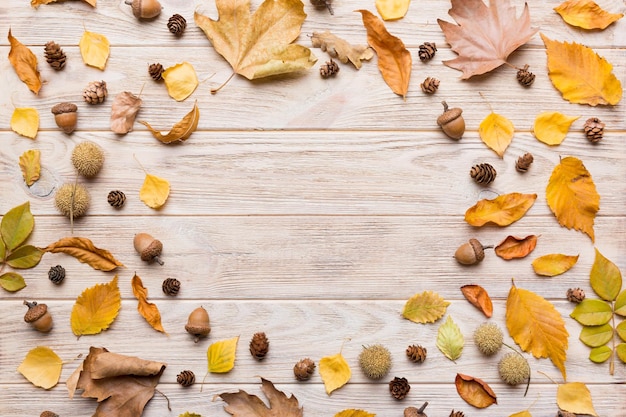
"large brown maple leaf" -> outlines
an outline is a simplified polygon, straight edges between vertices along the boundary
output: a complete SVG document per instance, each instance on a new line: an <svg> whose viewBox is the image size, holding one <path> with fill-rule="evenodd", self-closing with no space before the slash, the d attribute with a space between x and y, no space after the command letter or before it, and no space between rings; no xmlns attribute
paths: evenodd
<svg viewBox="0 0 626 417"><path fill-rule="evenodd" d="M459 25L438 19L439 24L451 49L460 56L452 60L444 61L445 65L463 72L462 79L467 79L473 76L486 73L504 64L511 53L525 43L539 30L531 26L528 6L526 2L521 16L517 19L515 7L511 5L510 0L489 0L489 7L481 0L451 0L452 7L448 13Z"/></svg>
<svg viewBox="0 0 626 417"><path fill-rule="evenodd" d="M262 382L261 389L268 399L270 407L268 408L262 400L257 396L249 394L240 389L237 393L223 393L218 396L228 404L224 409L235 417L303 417L303 408L299 406L298 400L292 395L289 397L284 393L276 389L271 381L261 378Z"/></svg>

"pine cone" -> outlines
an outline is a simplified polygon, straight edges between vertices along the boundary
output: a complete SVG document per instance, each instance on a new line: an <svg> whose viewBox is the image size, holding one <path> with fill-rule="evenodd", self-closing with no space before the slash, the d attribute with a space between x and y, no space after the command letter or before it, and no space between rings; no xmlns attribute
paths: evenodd
<svg viewBox="0 0 626 417"><path fill-rule="evenodd" d="M176 296L178 293L180 289L180 285L181 285L180 281L174 278L168 278L163 281L162 286L162 292L169 296Z"/></svg>
<svg viewBox="0 0 626 417"><path fill-rule="evenodd" d="M148 71L150 75L155 81L159 81L163 80L162 75L164 71L164 70L163 66L159 63L154 63L149 66Z"/></svg>
<svg viewBox="0 0 626 417"><path fill-rule="evenodd" d="M587 120L584 125L584 131L588 140L592 143L596 143L600 141L603 137L603 135L605 124L600 121L599 119L594 117Z"/></svg>
<svg viewBox="0 0 626 417"><path fill-rule="evenodd" d="M184 387L188 387L194 384L195 380L195 374L190 370L184 370L179 374L177 376L177 381L180 385Z"/></svg>
<svg viewBox="0 0 626 417"><path fill-rule="evenodd" d="M495 180L497 173L494 167L487 163L484 163L473 166L470 171L470 176L479 184L488 184Z"/></svg>
<svg viewBox="0 0 626 417"><path fill-rule="evenodd" d="M389 382L389 389L391 394L394 398L399 400L404 399L410 390L410 386L407 379L402 377L394 377L394 379Z"/></svg>
<svg viewBox="0 0 626 417"><path fill-rule="evenodd" d="M528 71L529 66L525 64L524 68L518 70L517 75L517 79L519 83L525 87L530 87L533 83L535 79L535 74L531 73L533 72Z"/></svg>
<svg viewBox="0 0 626 417"><path fill-rule="evenodd" d="M323 78L327 78L333 76L334 76L339 72L340 68L336 62L331 58L330 61L328 61L320 67L320 74Z"/></svg>
<svg viewBox="0 0 626 417"><path fill-rule="evenodd" d="M421 61L425 61L429 60L433 58L437 50L436 45L435 43L425 42L425 43L419 46L418 56Z"/></svg>
<svg viewBox="0 0 626 417"><path fill-rule="evenodd" d="M59 415L51 411L43 411L40 415L40 417L59 417Z"/></svg>
<svg viewBox="0 0 626 417"><path fill-rule="evenodd" d="M60 70L64 68L66 61L66 55L58 44L53 41L50 41L45 44L44 52L45 58L48 63L55 70Z"/></svg>
<svg viewBox="0 0 626 417"><path fill-rule="evenodd" d="M331 6L332 0L310 0L311 4L317 8L327 8L330 14L334 16L334 12Z"/></svg>
<svg viewBox="0 0 626 417"><path fill-rule="evenodd" d="M459 411L454 411L454 409L453 408L449 417L463 417L465 416L463 412Z"/></svg>
<svg viewBox="0 0 626 417"><path fill-rule="evenodd" d="M269 341L264 332L258 332L253 335L249 345L249 349L251 354L255 359L260 360L264 359L264 358L268 352L269 348Z"/></svg>
<svg viewBox="0 0 626 417"><path fill-rule="evenodd" d="M99 104L104 102L108 94L106 85L106 81L93 81L86 87L83 93L83 97L85 101L89 104Z"/></svg>
<svg viewBox="0 0 626 417"><path fill-rule="evenodd" d="M125 194L122 191L118 190L113 190L115 191L110 191L107 197L107 200L110 205L115 208L120 208L125 204L126 198Z"/></svg>
<svg viewBox="0 0 626 417"><path fill-rule="evenodd" d="M576 414L565 411L559 410L556 417L577 417L577 415Z"/></svg>
<svg viewBox="0 0 626 417"><path fill-rule="evenodd" d="M427 77L420 85L421 88L424 93L429 94L434 94L437 90L439 86L440 82L437 78Z"/></svg>
<svg viewBox="0 0 626 417"><path fill-rule="evenodd" d="M574 303L578 303L582 302L585 298L585 293L583 289L579 288L571 288L567 290L566 296L567 300Z"/></svg>
<svg viewBox="0 0 626 417"><path fill-rule="evenodd" d="M296 379L300 381L304 381L309 379L312 375L314 371L316 366L314 362L310 358L305 358L296 363L293 369Z"/></svg>
<svg viewBox="0 0 626 417"><path fill-rule="evenodd" d="M529 153L525 153L525 154L519 157L517 161L515 166L517 171L523 173L527 172L534 159L533 155Z"/></svg>
<svg viewBox="0 0 626 417"><path fill-rule="evenodd" d="M181 36L185 30L187 24L185 18L179 14L175 14L169 18L167 25L168 28L171 33L177 36Z"/></svg>
<svg viewBox="0 0 626 417"><path fill-rule="evenodd" d="M427 354L427 349L419 345L410 345L406 350L406 354L411 361L418 363L422 363L425 361Z"/></svg>
<svg viewBox="0 0 626 417"><path fill-rule="evenodd" d="M64 280L65 276L65 270L61 265L57 265L50 268L48 272L48 277L53 283L58 285L59 284Z"/></svg>

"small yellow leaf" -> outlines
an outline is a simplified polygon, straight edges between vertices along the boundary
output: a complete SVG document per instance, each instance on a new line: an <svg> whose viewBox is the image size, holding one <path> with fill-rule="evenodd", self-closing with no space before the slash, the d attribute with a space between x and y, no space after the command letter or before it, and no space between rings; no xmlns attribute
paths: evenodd
<svg viewBox="0 0 626 417"><path fill-rule="evenodd" d="M62 0L31 0L31 6L37 9L40 5L44 5L56 2ZM82 0L91 6L96 7L97 0Z"/></svg>
<svg viewBox="0 0 626 417"><path fill-rule="evenodd" d="M572 123L581 116L570 117L558 112L543 112L536 116L533 133L538 140L548 145L559 145L565 138L569 130Z"/></svg>
<svg viewBox="0 0 626 417"><path fill-rule="evenodd" d="M465 219L467 223L473 226L479 227L489 223L493 223L499 226L507 226L523 217L532 206L537 198L537 194L532 194L511 193L501 195L491 200L484 199L479 201L473 206L468 209L465 214Z"/></svg>
<svg viewBox="0 0 626 417"><path fill-rule="evenodd" d="M417 323L431 323L436 321L441 318L445 314L447 307L450 303L446 301L438 294L432 291L423 291L425 292L415 294L406 302L402 313L403 317Z"/></svg>
<svg viewBox="0 0 626 417"><path fill-rule="evenodd" d="M198 79L194 67L188 62L182 62L166 69L162 75L169 94L172 98L178 101L183 101L193 93L198 85Z"/></svg>
<svg viewBox="0 0 626 417"><path fill-rule="evenodd" d="M85 30L79 42L79 46L82 57L85 64L91 66L95 67L101 70L104 70L109 56L110 50L109 41L104 35L87 31Z"/></svg>
<svg viewBox="0 0 626 417"><path fill-rule="evenodd" d="M462 353L464 345L464 338L457 324L452 320L451 316L448 316L445 323L439 326L436 344L440 351L449 359L453 361L459 358Z"/></svg>
<svg viewBox="0 0 626 417"><path fill-rule="evenodd" d="M104 284L96 284L95 286L85 289L77 299L72 310L70 320L72 330L76 336L95 334L107 329L117 316L121 307L121 297L118 285L118 279L117 274L110 283Z"/></svg>
<svg viewBox="0 0 626 417"><path fill-rule="evenodd" d="M158 307L153 303L147 302L148 290L143 285L141 278L135 274L131 280L131 284L133 293L139 302L137 308L142 317L157 331L165 333L164 329L161 322L161 316Z"/></svg>
<svg viewBox="0 0 626 417"><path fill-rule="evenodd" d="M610 13L600 7L598 4L591 0L568 0L553 9L559 13L565 22L571 25L586 29L604 29L624 16L622 13L616 14Z"/></svg>
<svg viewBox="0 0 626 417"><path fill-rule="evenodd" d="M42 85L40 74L37 68L37 58L33 52L14 37L12 36L10 28L8 34L8 39L11 46L8 57L12 65L21 81L24 82L33 93L38 94L39 91Z"/></svg>
<svg viewBox="0 0 626 417"><path fill-rule="evenodd" d="M226 373L233 369L236 357L236 349L239 338L238 336L233 338L212 343L207 350L208 371L212 373Z"/></svg>
<svg viewBox="0 0 626 417"><path fill-rule="evenodd" d="M608 323L607 324L598 326L583 326L583 327L579 336L579 340L589 347L599 347L605 345L613 339L614 333L613 327Z"/></svg>
<svg viewBox="0 0 626 417"><path fill-rule="evenodd" d="M139 122L147 127L155 138L164 143L168 144L177 141L186 141L196 129L199 121L200 114L196 101L191 111L182 119L174 125L168 133L164 135L151 127L151 125L144 121Z"/></svg>
<svg viewBox="0 0 626 417"><path fill-rule="evenodd" d="M377 414L367 412L367 411L359 409L345 409L335 414L334 417L375 417L376 415Z"/></svg>
<svg viewBox="0 0 626 417"><path fill-rule="evenodd" d="M375 4L378 12L381 16L383 20L394 20L399 19L405 16L408 10L410 4L410 0L376 0Z"/></svg>
<svg viewBox="0 0 626 417"><path fill-rule="evenodd" d="M513 139L514 129L514 125L510 120L503 116L492 112L483 120L479 126L479 133L482 140L487 146L493 150L502 158L505 151Z"/></svg>
<svg viewBox="0 0 626 417"><path fill-rule="evenodd" d="M570 382L572 383L559 384L557 391L557 404L560 409L571 413L597 416L597 414L592 403L591 393L585 384L578 382Z"/></svg>
<svg viewBox="0 0 626 417"><path fill-rule="evenodd" d="M340 388L346 384L351 378L351 370L343 355L339 352L338 354L321 358L319 362L319 372L325 387L326 392L329 396L335 390Z"/></svg>
<svg viewBox="0 0 626 417"><path fill-rule="evenodd" d="M535 259L532 263L532 267L537 275L551 277L562 274L572 268L577 262L580 255L572 256L561 254L548 254Z"/></svg>
<svg viewBox="0 0 626 417"><path fill-rule="evenodd" d="M23 361L19 366L17 370L28 380L34 385L46 389L52 388L57 384L61 374L63 362L59 356L49 347L39 346L30 350Z"/></svg>
<svg viewBox="0 0 626 417"><path fill-rule="evenodd" d="M37 136L39 125L39 115L36 109L32 108L15 108L11 118L11 129L20 135L33 139Z"/></svg>
<svg viewBox="0 0 626 417"><path fill-rule="evenodd" d="M523 410L525 411L518 412L510 415L509 417L532 417L531 413L527 410Z"/></svg>
<svg viewBox="0 0 626 417"><path fill-rule="evenodd" d="M158 209L164 205L168 198L170 190L170 185L168 181L162 178L147 173L144 182L140 190L140 198L149 208Z"/></svg>
<svg viewBox="0 0 626 417"><path fill-rule="evenodd" d="M40 173L41 169L40 160L41 152L37 149L31 149L26 151L20 156L19 161L19 165L21 169L24 180L29 187L36 181L40 178Z"/></svg>

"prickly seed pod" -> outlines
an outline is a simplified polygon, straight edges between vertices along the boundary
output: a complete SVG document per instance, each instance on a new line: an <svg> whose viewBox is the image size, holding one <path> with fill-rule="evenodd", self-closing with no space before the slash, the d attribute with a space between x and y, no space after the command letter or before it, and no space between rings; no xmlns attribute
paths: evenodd
<svg viewBox="0 0 626 417"><path fill-rule="evenodd" d="M294 374L297 380L302 381L308 380L313 374L316 366L314 362L309 358L305 358L297 362L293 368Z"/></svg>
<svg viewBox="0 0 626 417"><path fill-rule="evenodd" d="M62 102L52 107L51 112L54 114L55 122L62 131L67 134L71 134L75 130L77 122L77 107L75 104L67 102Z"/></svg>
<svg viewBox="0 0 626 417"><path fill-rule="evenodd" d="M136 251L140 254L141 260L148 262L156 261L160 265L164 264L160 259L161 251L162 253L163 246L161 242L150 235L146 233L139 233L135 235L133 243Z"/></svg>
<svg viewBox="0 0 626 417"><path fill-rule="evenodd" d="M475 330L473 337L474 337L474 341L479 351L483 354L487 356L493 355L499 351L503 344L503 333L497 325L492 323L484 323Z"/></svg>
<svg viewBox="0 0 626 417"><path fill-rule="evenodd" d="M426 402L419 408L413 407L409 407L405 408L404 413L404 417L427 417L427 416L424 412L425 408L428 406L428 402Z"/></svg>
<svg viewBox="0 0 626 417"><path fill-rule="evenodd" d="M444 111L437 119L437 123L448 137L457 140L461 139L465 131L465 122L462 116L462 109L458 108L448 108L447 102L443 101Z"/></svg>
<svg viewBox="0 0 626 417"><path fill-rule="evenodd" d="M40 415L40 417L59 417L59 415L51 411L43 411Z"/></svg>
<svg viewBox="0 0 626 417"><path fill-rule="evenodd" d="M138 19L152 19L156 17L161 13L162 7L160 3L156 0L125 0L125 4L130 5L132 9L133 15Z"/></svg>
<svg viewBox="0 0 626 417"><path fill-rule="evenodd" d="M388 373L391 367L392 361L390 352L387 348L379 344L364 347L359 356L359 364L362 370L367 377L375 380L380 379Z"/></svg>
<svg viewBox="0 0 626 417"><path fill-rule="evenodd" d="M517 353L507 353L500 361L498 367L501 379L508 384L512 385L516 385L527 382L530 376L530 367L527 360L524 357Z"/></svg>
<svg viewBox="0 0 626 417"><path fill-rule="evenodd" d="M48 332L52 329L53 325L53 321L46 304L39 304L34 301L32 302L24 301L24 305L28 306L28 310L24 317L24 321L30 324L37 330L44 333Z"/></svg>
<svg viewBox="0 0 626 417"><path fill-rule="evenodd" d="M84 215L85 215L90 205L91 197L86 187L81 184L66 183L59 188L55 195L55 204L58 211L66 217L75 219Z"/></svg>
<svg viewBox="0 0 626 417"><path fill-rule="evenodd" d="M200 338L205 337L209 334L211 330L209 316L207 311L201 306L192 311L188 318L188 321L185 327L186 331L194 336L195 336L194 342L198 342Z"/></svg>
<svg viewBox="0 0 626 417"><path fill-rule="evenodd" d="M71 160L78 173L83 176L89 178L96 176L100 171L104 162L104 153L101 147L95 143L90 141L83 141L74 147L71 157Z"/></svg>
<svg viewBox="0 0 626 417"><path fill-rule="evenodd" d="M466 243L460 246L455 252L454 257L458 262L464 265L472 265L476 264L480 262L484 259L484 249L489 247L488 246L484 246L476 239L472 238Z"/></svg>

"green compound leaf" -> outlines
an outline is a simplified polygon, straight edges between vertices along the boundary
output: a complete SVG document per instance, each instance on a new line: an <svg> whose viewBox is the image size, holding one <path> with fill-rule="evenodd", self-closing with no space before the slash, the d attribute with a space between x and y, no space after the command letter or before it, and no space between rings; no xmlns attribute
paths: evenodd
<svg viewBox="0 0 626 417"><path fill-rule="evenodd" d="M20 290L27 286L23 278L20 274L13 272L8 272L0 275L0 286L4 289L10 292L15 292Z"/></svg>
<svg viewBox="0 0 626 417"><path fill-rule="evenodd" d="M609 322L613 314L612 308L607 302L593 299L586 299L579 303L570 315L573 318L581 324L585 326L596 326L603 325Z"/></svg>
<svg viewBox="0 0 626 417"><path fill-rule="evenodd" d="M30 210L30 202L27 202L19 206L13 208L4 215L0 224L0 232L2 239L6 245L6 249L12 251L23 243L31 233L34 227L34 218Z"/></svg>
<svg viewBox="0 0 626 417"><path fill-rule="evenodd" d="M611 357L612 349L607 346L599 346L601 347L594 348L590 351L589 358L592 362L597 363L602 363L606 361Z"/></svg>
<svg viewBox="0 0 626 417"><path fill-rule="evenodd" d="M406 303L402 313L403 317L417 323L431 323L437 321L445 314L447 307L450 303L446 301L438 294L432 291L426 291L413 295Z"/></svg>
<svg viewBox="0 0 626 417"><path fill-rule="evenodd" d="M621 272L615 264L606 258L595 248L596 257L590 273L590 284L594 291L605 301L611 301L615 300L622 286L622 279Z"/></svg>
<svg viewBox="0 0 626 417"><path fill-rule="evenodd" d="M586 345L590 347L599 347L608 343L612 339L614 332L612 326L608 323L600 326L584 326L580 334L579 339Z"/></svg>
<svg viewBox="0 0 626 417"><path fill-rule="evenodd" d="M617 296L614 307L614 312L619 315L622 316L626 317L626 290L624 290Z"/></svg>
<svg viewBox="0 0 626 417"><path fill-rule="evenodd" d="M19 269L26 269L31 268L37 265L40 261L44 253L43 251L36 247L31 245L25 245L18 248L8 256L6 261L8 265L14 268Z"/></svg>
<svg viewBox="0 0 626 417"><path fill-rule="evenodd" d="M0 237L0 263L4 261L6 253L6 247L4 242Z"/></svg>
<svg viewBox="0 0 626 417"><path fill-rule="evenodd" d="M453 361L460 357L464 346L464 338L457 324L452 320L451 316L448 316L445 323L440 326L438 330L438 334L436 344L440 351L448 358Z"/></svg>
<svg viewBox="0 0 626 417"><path fill-rule="evenodd" d="M626 342L626 320L624 321L622 321L615 329L617 333L622 340Z"/></svg>
<svg viewBox="0 0 626 417"><path fill-rule="evenodd" d="M626 363L626 343L621 343L617 345L616 350L617 355L620 360L624 363Z"/></svg>

